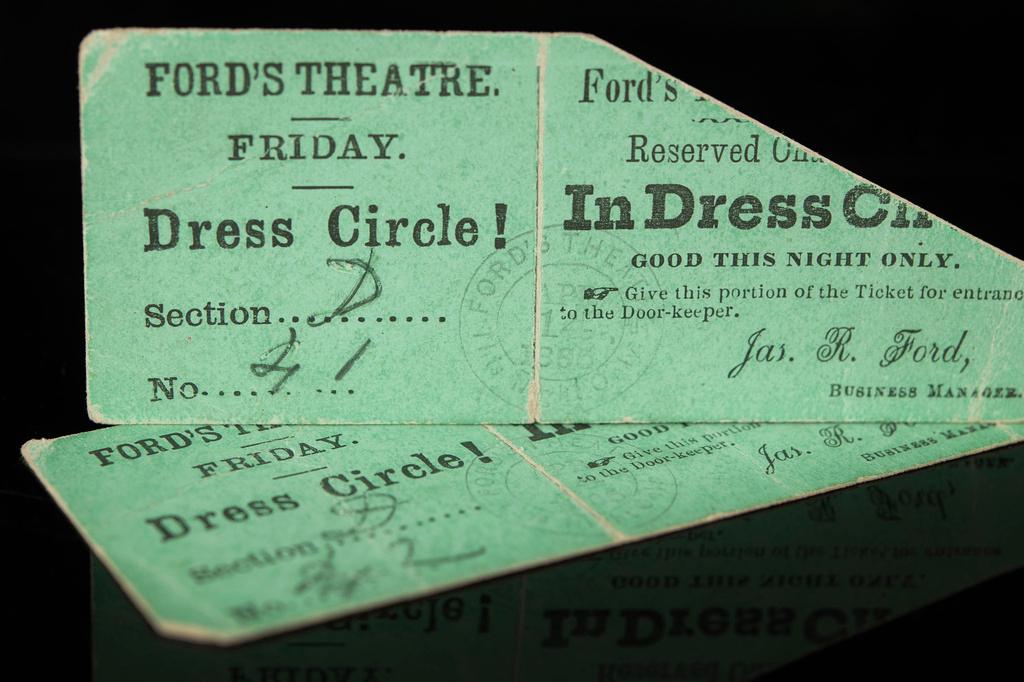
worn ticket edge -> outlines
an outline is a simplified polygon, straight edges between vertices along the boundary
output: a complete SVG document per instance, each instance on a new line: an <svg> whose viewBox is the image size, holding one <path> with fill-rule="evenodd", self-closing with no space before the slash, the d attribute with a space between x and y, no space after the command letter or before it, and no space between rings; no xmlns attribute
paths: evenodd
<svg viewBox="0 0 1024 682"><path fill-rule="evenodd" d="M285 29L245 28L229 29L202 27L173 28L131 27L93 29L79 43L78 58L79 114L81 183L83 207L83 256L84 302L88 301L88 258L86 240L85 174L88 165L84 132L84 108L90 94L116 53L120 42L130 33L160 35L170 33L299 33L303 32L381 34L439 34L449 36L472 35L507 35L528 36L537 40L538 110L536 150L535 241L534 248L535 272L534 316L532 335L532 371L525 398L527 420L533 422L543 422L541 383L541 314L543 210L543 181L547 58L550 39L558 37L576 37L603 47L649 70L678 83L689 93L703 98L773 135L780 137L812 156L862 182L876 187L880 186L777 130L596 35L582 32L472 31L364 29L333 29L291 28ZM94 423L107 425L164 423L171 424L192 423L190 419L135 419L128 421L106 417L93 399L91 388L89 317L87 313L84 320L86 345L86 405L88 415ZM896 199L922 212L935 216L961 234L1024 269L1024 260L990 244L962 228L894 192L885 190ZM85 83L85 56L99 40L104 43L101 64L90 74L89 83ZM933 423L976 423L984 397L972 402L967 416L944 418ZM303 423L355 425L365 424L428 423L415 421L402 422L334 419ZM645 423L645 419L628 415L612 423ZM733 418L724 417L704 421L708 423L729 423L739 421ZM828 419L786 420L793 423L822 423ZM1002 419L1003 423L1024 423L1024 414L1017 418ZM993 358L989 353L984 373L989 374Z"/></svg>
<svg viewBox="0 0 1024 682"><path fill-rule="evenodd" d="M482 426L565 495L583 513L593 520L595 514L603 520L599 525L608 535L608 541L604 544L547 558L511 564L500 570L482 573L474 577L442 583L423 589L411 590L393 598L382 599L352 608L342 608L285 623L247 632L228 634L209 628L162 617L124 575L102 546L91 535L88 530L72 513L60 493L44 476L38 464L57 439L32 439L22 446L21 453L26 463L71 523L153 629L162 636L200 644L230 646L262 639L346 617L435 595L504 577L660 537L725 519L779 506L882 479L934 466L965 457L998 450L1024 441L1024 434L1019 434L996 423L1005 440L894 471L866 476L803 493L797 493L776 501L710 514L686 523L672 525L656 531L630 535L618 530L571 492L562 482L519 449L511 446L508 437L489 424Z"/></svg>

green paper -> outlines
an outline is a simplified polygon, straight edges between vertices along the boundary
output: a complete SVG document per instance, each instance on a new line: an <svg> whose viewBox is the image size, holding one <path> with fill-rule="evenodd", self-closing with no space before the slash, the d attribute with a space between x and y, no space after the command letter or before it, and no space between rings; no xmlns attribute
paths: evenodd
<svg viewBox="0 0 1024 682"><path fill-rule="evenodd" d="M716 680L749 678L1024 564L1024 527L1015 506L1024 475L1020 446L955 462L583 558L553 567L325 624L263 642L225 649L183 644L155 636L99 563L94 561L94 655L97 681L208 679L257 680L407 679L492 680L568 679L595 680L650 676ZM402 656L395 656L395 641L402 641Z"/></svg>
<svg viewBox="0 0 1024 682"><path fill-rule="evenodd" d="M741 424L465 427L441 426L122 426L49 441L31 441L22 449L30 466L158 631L175 638L223 644L235 643L698 525L709 521L1020 441L1021 433L1004 425L917 424L775 425Z"/></svg>
<svg viewBox="0 0 1024 682"><path fill-rule="evenodd" d="M454 423L732 421L1019 421L1024 419L1024 370L1019 361L1024 285L1021 263L592 36L560 34L176 30L113 30L92 33L82 44L80 69L87 296L87 348L90 415L101 423ZM876 84L854 80L852 90L874 97Z"/></svg>

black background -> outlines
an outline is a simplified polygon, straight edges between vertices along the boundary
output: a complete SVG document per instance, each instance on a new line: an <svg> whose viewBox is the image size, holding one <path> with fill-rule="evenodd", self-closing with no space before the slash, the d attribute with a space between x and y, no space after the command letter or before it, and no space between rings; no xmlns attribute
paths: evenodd
<svg viewBox="0 0 1024 682"><path fill-rule="evenodd" d="M2 85L0 253L4 275L4 346L0 377L4 444L0 461L0 518L5 668L24 656L43 679L87 679L89 668L89 569L87 549L20 461L17 450L28 437L57 436L94 428L85 412L80 174L77 118L76 59L79 40L94 26L262 26L574 31L593 32L869 179L1015 255L1024 255L1017 239L1021 213L1019 119L1016 111L1021 37L1017 17L967 2L952 9L893 7L884 2L678 3L670 11L628 2L609 12L579 7L559 14L553 6L524 6L518 15L496 9L448 11L432 6L411 10L389 5L375 14L338 4L334 13L304 16L300 6L270 12L248 7L232 12L187 15L154 8L109 13L67 10L7 24L2 45ZM1016 572L797 663L774 675L778 679L856 675L882 678L963 675L987 677L1016 668L1015 633L1019 631L1021 572Z"/></svg>

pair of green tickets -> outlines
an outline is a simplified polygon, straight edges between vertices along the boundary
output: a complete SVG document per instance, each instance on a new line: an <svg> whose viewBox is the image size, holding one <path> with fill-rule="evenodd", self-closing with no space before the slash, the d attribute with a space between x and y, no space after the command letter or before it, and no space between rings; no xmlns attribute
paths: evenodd
<svg viewBox="0 0 1024 682"><path fill-rule="evenodd" d="M121 426L24 446L26 460L158 633L195 642L235 644L660 535L1024 440L1024 371L1018 359L1024 309L1022 263L594 37L586 35L295 31L113 30L94 32L81 45L80 69L89 410L94 421Z"/></svg>

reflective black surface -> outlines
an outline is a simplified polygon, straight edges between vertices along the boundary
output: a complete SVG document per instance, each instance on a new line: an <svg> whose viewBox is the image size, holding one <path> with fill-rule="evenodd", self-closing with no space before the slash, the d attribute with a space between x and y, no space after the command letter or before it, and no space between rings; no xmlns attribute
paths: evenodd
<svg viewBox="0 0 1024 682"><path fill-rule="evenodd" d="M5 292L10 303L4 321L6 355L0 400L5 418L5 454L0 472L0 528L5 533L4 572L7 657L29 658L31 668L44 678L86 679L90 671L89 557L84 545L20 462L16 449L29 437L61 435L93 428L85 414L76 56L78 40L93 26L139 25L290 26L560 30L591 31L702 89L866 177L1014 254L1021 255L1015 206L1019 176L1015 118L1019 42L1017 17L976 4L897 9L884 2L718 3L684 3L658 10L631 3L600 10L579 3L558 11L550 2L505 13L492 5L446 10L435 4L411 7L332 5L249 6L219 13L187 14L183 4L54 8L40 5L20 8L1 42L4 86L0 140ZM983 673L986 666L1012 665L1014 650L1002 624L1022 581L1018 573L927 611L925 616L899 621L813 657L792 670L817 678L839 670L891 677ZM404 655L410 648L398 642L391 647Z"/></svg>

